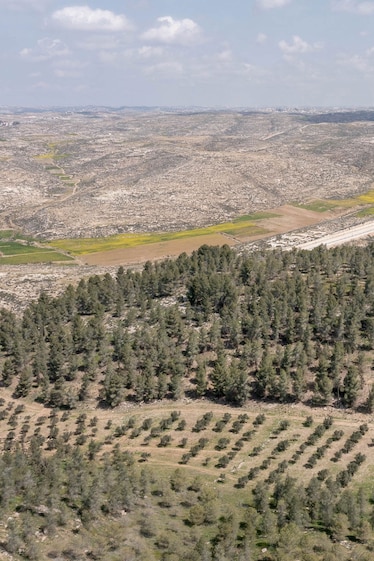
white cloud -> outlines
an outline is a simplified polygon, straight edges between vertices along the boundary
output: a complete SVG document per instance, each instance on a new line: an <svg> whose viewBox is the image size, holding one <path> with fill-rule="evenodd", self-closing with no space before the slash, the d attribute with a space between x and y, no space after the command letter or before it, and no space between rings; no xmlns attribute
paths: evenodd
<svg viewBox="0 0 374 561"><path fill-rule="evenodd" d="M57 77L77 77L81 76L82 71L87 65L87 64L77 60L73 60L71 59L55 59L53 63L54 68L55 68L54 72Z"/></svg>
<svg viewBox="0 0 374 561"><path fill-rule="evenodd" d="M72 70L69 70L61 68L58 68L54 70L54 75L59 78L76 78L80 77L80 73L76 71Z"/></svg>
<svg viewBox="0 0 374 561"><path fill-rule="evenodd" d="M150 64L156 60L160 60L165 54L163 47L145 46L130 48L124 48L120 45L114 46L110 49L108 43L107 48L97 49L98 60L104 64L116 66L126 62L138 64Z"/></svg>
<svg viewBox="0 0 374 561"><path fill-rule="evenodd" d="M332 5L333 9L337 11L344 11L361 15L374 15L374 1L369 1L347 0L333 0Z"/></svg>
<svg viewBox="0 0 374 561"><path fill-rule="evenodd" d="M103 50L105 51L99 51L97 57L98 55L98 60L102 63L106 65L117 65L121 59L121 58L118 52L113 52Z"/></svg>
<svg viewBox="0 0 374 561"><path fill-rule="evenodd" d="M265 9L269 9L281 7L285 6L290 3L291 3L292 0L257 0L257 4L260 8Z"/></svg>
<svg viewBox="0 0 374 561"><path fill-rule="evenodd" d="M159 46L158 47L146 45L145 46L122 49L123 48L118 48L109 52L102 51L100 54L100 60L113 64L117 64L125 61L134 62L132 63L150 64L154 60L158 60L165 55L164 48Z"/></svg>
<svg viewBox="0 0 374 561"><path fill-rule="evenodd" d="M137 52L141 58L149 59L150 58L159 57L163 55L163 48L161 47L144 46L139 48Z"/></svg>
<svg viewBox="0 0 374 561"><path fill-rule="evenodd" d="M262 44L266 43L267 39L268 38L266 34L262 33L258 33L257 38L256 36L256 41L257 43Z"/></svg>
<svg viewBox="0 0 374 561"><path fill-rule="evenodd" d="M339 62L341 66L342 65L366 75L372 73L374 69L372 64L371 64L369 59L363 56L357 55L347 57L343 57Z"/></svg>
<svg viewBox="0 0 374 561"><path fill-rule="evenodd" d="M52 20L61 26L72 30L93 31L109 31L114 32L131 30L133 26L123 14L116 14L108 10L96 9L92 9L87 6L71 6L55 11L52 15Z"/></svg>
<svg viewBox="0 0 374 561"><path fill-rule="evenodd" d="M170 44L182 44L184 45L193 43L199 38L201 31L199 25L190 19L175 20L170 16L165 16L157 19L160 25L157 27L151 28L142 34L142 39Z"/></svg>
<svg viewBox="0 0 374 561"><path fill-rule="evenodd" d="M165 77L170 76L174 76L183 74L183 65L178 62L164 62L150 66L145 69L145 73L148 75L156 75L158 78L161 74Z"/></svg>
<svg viewBox="0 0 374 561"><path fill-rule="evenodd" d="M102 34L92 34L83 37L75 43L80 49L88 51L117 50L116 51L121 49L123 43L118 37L118 35L112 36L114 35Z"/></svg>
<svg viewBox="0 0 374 561"><path fill-rule="evenodd" d="M315 51L323 47L320 43L309 44L298 36L294 35L292 43L288 44L287 42L283 40L278 43L279 47L284 54L285 55L289 55L302 54Z"/></svg>
<svg viewBox="0 0 374 561"><path fill-rule="evenodd" d="M20 54L22 58L28 59L34 62L39 62L48 60L69 55L70 53L69 49L63 42L58 39L43 38L37 41L36 47L32 48L25 48L21 50Z"/></svg>
<svg viewBox="0 0 374 561"><path fill-rule="evenodd" d="M372 75L374 72L374 47L370 47L364 54L356 54L348 56L343 56L338 60L339 64L348 67L365 75Z"/></svg>
<svg viewBox="0 0 374 561"><path fill-rule="evenodd" d="M218 61L223 62L225 63L230 62L233 60L233 54L231 50L232 49L227 48L223 50L218 54Z"/></svg>
<svg viewBox="0 0 374 561"><path fill-rule="evenodd" d="M251 78L252 79L260 80L264 78L268 75L268 73L265 69L249 63L243 63L240 67L240 73L244 73L244 75Z"/></svg>

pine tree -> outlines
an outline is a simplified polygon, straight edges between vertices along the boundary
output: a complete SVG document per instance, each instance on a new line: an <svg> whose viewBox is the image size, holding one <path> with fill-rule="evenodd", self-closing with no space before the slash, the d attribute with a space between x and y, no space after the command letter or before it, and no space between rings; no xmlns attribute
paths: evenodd
<svg viewBox="0 0 374 561"><path fill-rule="evenodd" d="M327 355L327 353L322 346L322 349L320 353L316 376L315 379L315 397L316 401L322 404L327 404L331 400L332 394L333 384L331 379L328 374L329 370L329 361Z"/></svg>
<svg viewBox="0 0 374 561"><path fill-rule="evenodd" d="M123 399L124 395L124 391L123 382L121 377L118 371L114 371L112 365L108 365L105 374L103 387L102 398L107 402L110 407L114 407L118 405Z"/></svg>
<svg viewBox="0 0 374 561"><path fill-rule="evenodd" d="M254 396L260 398L264 398L267 394L271 381L274 376L274 372L273 359L269 353L264 353L259 367L254 376L255 377L253 390Z"/></svg>
<svg viewBox="0 0 374 561"><path fill-rule="evenodd" d="M35 382L38 387L43 377L47 375L47 371L48 369L47 364L48 352L44 338L40 337L40 338L35 344L35 352L34 357L32 363L32 371Z"/></svg>
<svg viewBox="0 0 374 561"><path fill-rule="evenodd" d="M29 394L32 386L32 372L30 367L25 366L20 373L19 380L14 392L14 395L16 398L25 397Z"/></svg>
<svg viewBox="0 0 374 561"><path fill-rule="evenodd" d="M205 362L200 360L198 364L195 377L196 389L196 393L197 397L201 397L204 396L207 390L207 379L206 366Z"/></svg>
<svg viewBox="0 0 374 561"><path fill-rule="evenodd" d="M287 397L288 397L290 378L288 373L286 369L282 368L281 367L280 371L277 384L277 391L279 400L282 402L286 401Z"/></svg>
<svg viewBox="0 0 374 561"><path fill-rule="evenodd" d="M359 376L357 370L357 369L354 365L350 365L348 370L343 382L343 395L342 399L343 403L346 407L353 407L356 401L358 395L360 384Z"/></svg>
<svg viewBox="0 0 374 561"><path fill-rule="evenodd" d="M306 383L305 376L303 368L300 366L295 370L297 371L293 374L292 381L292 389L294 396L297 401L301 401L305 392L306 388Z"/></svg>
<svg viewBox="0 0 374 561"><path fill-rule="evenodd" d="M216 397L221 397L225 396L227 384L228 372L228 368L226 355L224 351L220 349L217 354L217 358L215 363L214 368L210 375L210 379L212 384L212 391Z"/></svg>
<svg viewBox="0 0 374 561"><path fill-rule="evenodd" d="M5 359L3 366L2 373L2 382L6 387L11 385L13 379L16 374L17 370L16 365L14 359L9 357Z"/></svg>
<svg viewBox="0 0 374 561"><path fill-rule="evenodd" d="M228 372L225 390L225 396L228 401L236 405L242 406L248 398L249 394L248 376L246 371L241 365L234 361L231 364Z"/></svg>
<svg viewBox="0 0 374 561"><path fill-rule="evenodd" d="M369 414L374 412L374 384L372 384L370 388L368 396L366 402L366 408Z"/></svg>

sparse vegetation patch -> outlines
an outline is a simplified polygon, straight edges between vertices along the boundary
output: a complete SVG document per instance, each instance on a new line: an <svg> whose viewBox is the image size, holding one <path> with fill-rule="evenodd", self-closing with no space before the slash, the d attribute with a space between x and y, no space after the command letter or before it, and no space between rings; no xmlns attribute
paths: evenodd
<svg viewBox="0 0 374 561"><path fill-rule="evenodd" d="M229 234L235 236L252 236L265 233L264 229L259 227L252 223L253 219L236 222L226 223L197 229L178 232L146 234L120 234L103 238L59 240L50 241L50 245L58 249L62 249L69 252L73 255L83 255L97 252L108 251L119 248L134 247L168 241L181 239L185 239L217 233ZM239 228L237 224L241 224Z"/></svg>

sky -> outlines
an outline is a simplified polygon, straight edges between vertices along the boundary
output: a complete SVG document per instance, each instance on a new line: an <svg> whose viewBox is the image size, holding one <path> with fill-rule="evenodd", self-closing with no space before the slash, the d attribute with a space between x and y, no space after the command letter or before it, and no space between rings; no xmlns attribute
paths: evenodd
<svg viewBox="0 0 374 561"><path fill-rule="evenodd" d="M374 107L374 0L94 0L75 4L73 0L0 0L0 106L77 106L100 105L116 107L125 106L152 106L249 107L253 108L276 107Z"/></svg>

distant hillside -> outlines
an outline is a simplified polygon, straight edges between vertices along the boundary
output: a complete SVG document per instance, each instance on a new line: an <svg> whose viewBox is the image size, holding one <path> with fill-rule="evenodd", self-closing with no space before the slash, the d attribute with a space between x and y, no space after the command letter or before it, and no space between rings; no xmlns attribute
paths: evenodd
<svg viewBox="0 0 374 561"><path fill-rule="evenodd" d="M46 239L94 237L127 232L169 232L205 226L228 221L242 215L273 208L289 202L306 202L312 199L342 199L365 192L371 188L373 173L372 145L373 129L372 112L301 113L209 110L165 108L161 110L110 110L106 108L72 108L72 110L30 112L26 109L17 115L18 126L1 127L0 152L2 171L0 182L0 228L20 228L24 233ZM15 116L2 113L2 122L13 122Z"/></svg>

